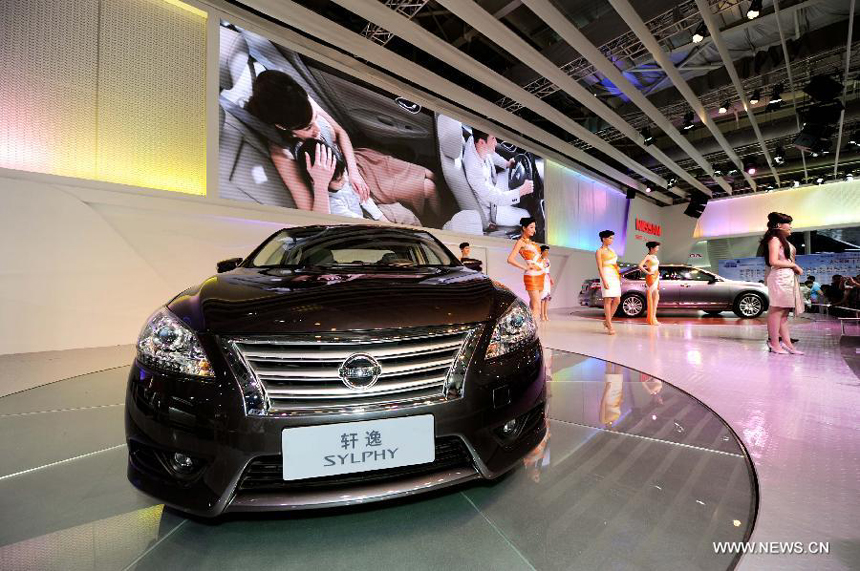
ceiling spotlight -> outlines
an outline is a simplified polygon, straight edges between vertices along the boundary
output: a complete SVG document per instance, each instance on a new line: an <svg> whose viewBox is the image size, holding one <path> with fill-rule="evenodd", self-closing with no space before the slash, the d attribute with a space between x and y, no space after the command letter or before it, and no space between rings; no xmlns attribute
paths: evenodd
<svg viewBox="0 0 860 571"><path fill-rule="evenodd" d="M860 146L860 132L856 131L851 135L849 142L849 144Z"/></svg>
<svg viewBox="0 0 860 571"><path fill-rule="evenodd" d="M684 117L683 129L688 130L693 129L695 126L693 122L694 118L694 114L692 111L688 111Z"/></svg>
<svg viewBox="0 0 860 571"><path fill-rule="evenodd" d="M825 181L824 177L819 176L816 180L816 183L820 185L821 184Z"/></svg>
<svg viewBox="0 0 860 571"><path fill-rule="evenodd" d="M775 104L782 103L783 99L782 98L782 93L783 87L781 84L774 86L769 104Z"/></svg>
<svg viewBox="0 0 860 571"><path fill-rule="evenodd" d="M796 188L800 186L800 182L798 180L794 180L793 182L792 180L792 185L795 189Z"/></svg>
<svg viewBox="0 0 860 571"><path fill-rule="evenodd" d="M854 180L854 176L853 173L848 173L846 176L846 181L850 182Z"/></svg>
<svg viewBox="0 0 860 571"><path fill-rule="evenodd" d="M676 186L677 182L677 177L670 177L667 181L667 188L671 188Z"/></svg>
<svg viewBox="0 0 860 571"><path fill-rule="evenodd" d="M692 37L692 43L701 43L708 34L707 28L704 22L701 22L695 31Z"/></svg>
<svg viewBox="0 0 860 571"><path fill-rule="evenodd" d="M645 191L647 193L651 193L653 190L651 186L646 186Z"/></svg>
<svg viewBox="0 0 860 571"><path fill-rule="evenodd" d="M762 8L762 0L753 0L746 14L748 19L752 20L756 18L760 15Z"/></svg>
<svg viewBox="0 0 860 571"><path fill-rule="evenodd" d="M774 154L774 160L775 164L779 165L783 165L785 162L785 153L783 147L777 147Z"/></svg>
<svg viewBox="0 0 860 571"><path fill-rule="evenodd" d="M643 138L643 142L646 146L652 144L653 140L653 135L652 137L651 131L649 127L646 127L640 130L640 134Z"/></svg>
<svg viewBox="0 0 860 571"><path fill-rule="evenodd" d="M748 159L744 161L744 168L745 172L749 175L755 175L757 171L757 165L753 159Z"/></svg>
<svg viewBox="0 0 860 571"><path fill-rule="evenodd" d="M719 114L726 114L731 107L731 103L730 101L726 101L718 110Z"/></svg>
<svg viewBox="0 0 860 571"><path fill-rule="evenodd" d="M730 176L737 174L738 174L739 170L738 172L737 168L730 168L727 172L726 174Z"/></svg>
<svg viewBox="0 0 860 571"><path fill-rule="evenodd" d="M760 89L756 89L750 99L750 104L754 105L758 104L761 98L761 91Z"/></svg>

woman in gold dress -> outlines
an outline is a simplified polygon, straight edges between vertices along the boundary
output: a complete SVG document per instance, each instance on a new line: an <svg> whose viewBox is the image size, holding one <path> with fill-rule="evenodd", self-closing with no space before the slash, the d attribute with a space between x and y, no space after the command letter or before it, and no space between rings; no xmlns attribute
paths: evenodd
<svg viewBox="0 0 860 571"><path fill-rule="evenodd" d="M638 266L645 276L646 288L647 316L647 324L655 326L660 325L656 318L656 314L659 301L659 260L657 256L661 242L650 241L645 244L648 249L648 253Z"/></svg>

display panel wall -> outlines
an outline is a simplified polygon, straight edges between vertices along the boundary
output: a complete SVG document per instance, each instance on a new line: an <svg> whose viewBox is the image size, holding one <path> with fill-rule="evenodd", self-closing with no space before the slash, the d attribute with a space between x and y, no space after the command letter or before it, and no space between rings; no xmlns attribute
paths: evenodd
<svg viewBox="0 0 860 571"><path fill-rule="evenodd" d="M354 219L371 219L500 237L519 237L519 220L524 217L535 217L538 229L535 240L544 241L544 159L459 122L342 73L231 23L222 22L220 37L220 84L219 103L221 108L219 197L340 215ZM333 173L317 167L315 153L319 140L335 155ZM372 203L363 201L368 192Z"/></svg>
<svg viewBox="0 0 860 571"><path fill-rule="evenodd" d="M595 181L557 163L548 162L546 168L548 231L548 240L550 244L586 250L596 250L600 245L599 232L608 229L616 233L613 249L621 256L625 254L629 202L625 195L616 189Z"/></svg>
<svg viewBox="0 0 860 571"><path fill-rule="evenodd" d="M709 202L695 228L695 235L697 239L762 234L766 229L768 212L776 211L793 216L793 230L814 229L860 224L860 181L832 183L818 186L729 198Z"/></svg>
<svg viewBox="0 0 860 571"><path fill-rule="evenodd" d="M0 5L0 141L0 167L204 195L206 191L206 13L178 0L4 0Z"/></svg>

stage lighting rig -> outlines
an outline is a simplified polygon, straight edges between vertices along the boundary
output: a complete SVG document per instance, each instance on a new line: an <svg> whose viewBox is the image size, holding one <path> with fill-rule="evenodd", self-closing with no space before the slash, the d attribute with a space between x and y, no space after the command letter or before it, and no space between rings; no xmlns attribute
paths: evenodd
<svg viewBox="0 0 860 571"><path fill-rule="evenodd" d="M708 31L705 23L701 22L695 31L692 37L692 43L701 43L708 34Z"/></svg>

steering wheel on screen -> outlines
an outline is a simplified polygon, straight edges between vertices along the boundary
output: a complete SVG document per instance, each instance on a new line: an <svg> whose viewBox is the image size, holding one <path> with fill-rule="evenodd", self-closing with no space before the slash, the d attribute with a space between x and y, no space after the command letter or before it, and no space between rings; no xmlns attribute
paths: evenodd
<svg viewBox="0 0 860 571"><path fill-rule="evenodd" d="M513 166L508 169L508 188L512 190L520 187L528 180L533 180L534 177L532 167L532 163L527 155L522 153L515 156Z"/></svg>

